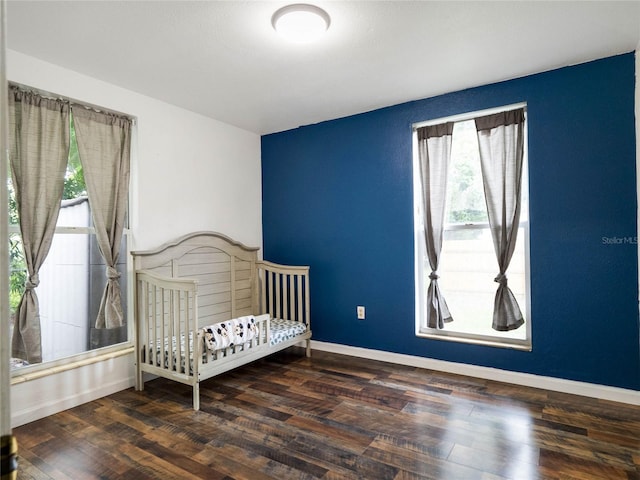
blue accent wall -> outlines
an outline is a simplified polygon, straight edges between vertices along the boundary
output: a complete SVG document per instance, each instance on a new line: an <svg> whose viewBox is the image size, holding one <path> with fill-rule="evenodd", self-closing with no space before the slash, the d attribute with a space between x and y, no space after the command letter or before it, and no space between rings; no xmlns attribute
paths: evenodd
<svg viewBox="0 0 640 480"><path fill-rule="evenodd" d="M635 134L634 105L635 60L633 52L562 69L403 104L262 137L264 258L281 263L310 265L312 330L316 340L618 387L640 390L640 341L638 307ZM414 335L414 264L412 168L412 123L510 104L528 102L532 343L531 352L419 338ZM366 321L356 320L356 305L366 305Z"/></svg>

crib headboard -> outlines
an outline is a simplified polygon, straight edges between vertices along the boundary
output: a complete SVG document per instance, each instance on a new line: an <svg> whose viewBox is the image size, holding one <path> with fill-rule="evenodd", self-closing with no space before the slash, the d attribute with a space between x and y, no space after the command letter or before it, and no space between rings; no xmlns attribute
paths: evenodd
<svg viewBox="0 0 640 480"><path fill-rule="evenodd" d="M256 271L258 247L248 247L222 234L214 232L196 232L182 237L153 250L139 251L132 252L135 270L147 270L163 276L198 279L198 326L208 325L240 316L260 313L258 282Z"/></svg>

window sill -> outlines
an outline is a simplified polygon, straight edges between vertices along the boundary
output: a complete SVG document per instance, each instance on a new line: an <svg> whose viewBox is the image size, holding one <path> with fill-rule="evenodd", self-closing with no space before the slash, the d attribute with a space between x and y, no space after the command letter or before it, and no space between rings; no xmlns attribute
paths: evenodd
<svg viewBox="0 0 640 480"><path fill-rule="evenodd" d="M116 346L103 348L98 351L89 352L78 356L72 359L68 358L36 365L28 366L17 369L12 372L11 385L19 384L89 365L108 360L133 353L135 349L132 343L128 342Z"/></svg>
<svg viewBox="0 0 640 480"><path fill-rule="evenodd" d="M439 329L437 334L430 330L421 330L415 333L417 337L431 339L478 345L518 350L523 351L532 351L532 346L530 341L513 339L490 338L485 336L474 335L455 332L448 332Z"/></svg>

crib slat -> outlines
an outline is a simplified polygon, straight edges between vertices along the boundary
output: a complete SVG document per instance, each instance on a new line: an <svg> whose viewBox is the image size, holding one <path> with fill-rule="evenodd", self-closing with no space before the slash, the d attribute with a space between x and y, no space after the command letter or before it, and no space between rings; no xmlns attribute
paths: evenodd
<svg viewBox="0 0 640 480"><path fill-rule="evenodd" d="M152 286L152 317L150 337L151 338L153 365L158 365L158 361L157 336L157 308L158 310L157 301L157 290L158 290L156 286Z"/></svg>
<svg viewBox="0 0 640 480"><path fill-rule="evenodd" d="M279 274L275 274L276 279L275 298L276 305L275 316L277 318L282 318L281 305L281 286L282 276Z"/></svg>
<svg viewBox="0 0 640 480"><path fill-rule="evenodd" d="M268 277L267 288L268 300L269 306L268 311L273 317L274 313L274 283L275 273L270 271L266 271L267 279Z"/></svg>
<svg viewBox="0 0 640 480"><path fill-rule="evenodd" d="M175 333L176 343L176 360L175 358L176 366L176 372L181 372L182 366L182 355L183 351L182 342L182 336L183 330L181 327L180 298L181 292L178 290L174 290L172 297L174 298L173 302L174 304L173 317L175 324L176 329ZM185 341L189 341L186 338Z"/></svg>
<svg viewBox="0 0 640 480"><path fill-rule="evenodd" d="M147 297L147 304L145 305L147 320L144 336L144 347L147 348L149 347L150 343L153 339L151 335L151 327L152 329L154 324L153 307L153 293L151 285L147 281L146 285ZM152 348L148 355L147 363L153 364L155 360L155 353Z"/></svg>
<svg viewBox="0 0 640 480"><path fill-rule="evenodd" d="M295 320L295 302L296 298L295 291L295 279L296 275L289 274L287 280L287 290L289 298L289 304L288 319Z"/></svg>
<svg viewBox="0 0 640 480"><path fill-rule="evenodd" d="M188 309L187 296L187 292L180 291L179 295L180 307L179 305L178 315L180 323L180 338L184 338L183 353L185 357L185 373L188 373L189 364L188 364L190 357L191 349L189 337L189 331L190 333L189 325L186 318L186 312ZM196 333L192 332L194 342Z"/></svg>
<svg viewBox="0 0 640 480"><path fill-rule="evenodd" d="M195 351L196 353L197 330L191 331L189 324L189 295L186 291L183 293L184 297L183 313L184 323L185 349L185 373L188 373L191 363L197 363L201 359L196 358ZM192 356L192 350L191 343L189 340L189 336L190 332L192 336L194 348Z"/></svg>
<svg viewBox="0 0 640 480"><path fill-rule="evenodd" d="M289 296L288 281L289 275L285 274L282 274L281 277L282 304L282 310L280 318L285 319L289 319Z"/></svg>
<svg viewBox="0 0 640 480"><path fill-rule="evenodd" d="M160 360L162 368L166 368L164 360L167 354L166 349L166 343L164 339L168 338L165 325L166 314L165 313L165 289L160 287L160 319L161 333L160 337L161 341L161 358Z"/></svg>
<svg viewBox="0 0 640 480"><path fill-rule="evenodd" d="M186 291L188 300L186 310L186 319L185 319L188 331L192 332L194 344L193 351L193 370L194 408L199 410L199 387L198 382L200 381L199 374L199 365L202 360L201 352L202 344L198 341L201 338L197 335L198 329L198 319L197 317L198 305L197 286L194 286L194 290L190 290Z"/></svg>
<svg viewBox="0 0 640 480"><path fill-rule="evenodd" d="M305 276L304 289L304 293L303 291L305 306L304 321L309 329L310 327L310 282L308 274ZM307 357L311 356L310 355L310 345L307 341Z"/></svg>
<svg viewBox="0 0 640 480"><path fill-rule="evenodd" d="M236 260L235 256L230 256L230 279L231 311L231 317L234 318L237 316L236 297L237 297L236 290L236 269L235 260Z"/></svg>
<svg viewBox="0 0 640 480"><path fill-rule="evenodd" d="M297 285L296 292L298 311L296 321L303 321L303 286L302 279L303 279L302 275L297 275Z"/></svg>

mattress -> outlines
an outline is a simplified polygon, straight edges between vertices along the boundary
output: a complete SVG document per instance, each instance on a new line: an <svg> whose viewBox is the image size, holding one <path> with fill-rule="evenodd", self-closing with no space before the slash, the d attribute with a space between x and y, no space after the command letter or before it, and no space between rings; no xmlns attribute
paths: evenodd
<svg viewBox="0 0 640 480"><path fill-rule="evenodd" d="M292 339L297 336L304 334L307 330L307 325L301 322L278 319L270 319L270 346L274 346L284 341Z"/></svg>

